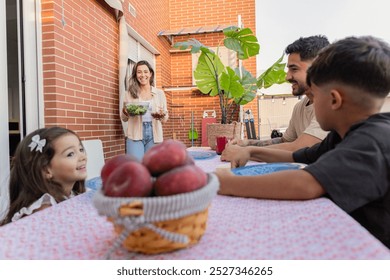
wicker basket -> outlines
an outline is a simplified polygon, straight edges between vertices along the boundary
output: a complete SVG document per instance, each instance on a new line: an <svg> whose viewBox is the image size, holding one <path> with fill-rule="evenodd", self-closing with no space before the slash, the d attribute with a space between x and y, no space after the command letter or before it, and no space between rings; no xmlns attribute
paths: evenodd
<svg viewBox="0 0 390 280"><path fill-rule="evenodd" d="M211 123L207 124L207 131L208 145L212 148L210 149L215 150L216 146L216 137L219 136L226 136L229 140L236 139L240 139L241 137L241 133L242 123L238 122L234 122L231 124L225 124Z"/></svg>
<svg viewBox="0 0 390 280"><path fill-rule="evenodd" d="M113 197L104 196L101 190L96 191L93 199L93 203L100 215L107 216L109 220L113 223L118 236L108 253L107 258L118 248L122 246L131 252L136 252L146 254L156 254L175 250L188 247L197 243L205 232L208 214L208 208L212 200L215 196L219 187L219 183L216 175L210 173L208 176L208 183L202 188L192 192L169 196L153 197L135 197L131 198Z"/></svg>

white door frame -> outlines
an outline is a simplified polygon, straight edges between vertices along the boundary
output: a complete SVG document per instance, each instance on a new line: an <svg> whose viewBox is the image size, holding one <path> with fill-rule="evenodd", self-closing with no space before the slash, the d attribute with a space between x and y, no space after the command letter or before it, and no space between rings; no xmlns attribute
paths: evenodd
<svg viewBox="0 0 390 280"><path fill-rule="evenodd" d="M7 179L9 176L10 169L9 158L9 143L8 114L8 90L7 67L7 49L6 10L6 6L5 1L1 1L0 4L1 5L0 10L0 102L1 106L0 115L0 217L2 216L1 214L5 209L4 201L9 196L6 196L7 184Z"/></svg>
<svg viewBox="0 0 390 280"><path fill-rule="evenodd" d="M26 107L24 113L21 107L20 114L20 127L21 137L23 138L24 125L23 121L23 113L26 121L25 126L27 134L39 128L44 127L43 79L42 62L42 55L41 16L41 0L22 0L24 2L17 0L18 10L22 7L23 15L23 37L24 47L20 46L20 40L18 49L24 51L23 55L24 59L25 101ZM9 114L8 113L8 97L7 44L6 13L6 1L0 1L0 102L1 106L0 115L0 220L5 209L8 205L8 180L10 172L9 130L8 125ZM22 91L22 82L20 81L19 89ZM20 8L19 3L23 3Z"/></svg>
<svg viewBox="0 0 390 280"><path fill-rule="evenodd" d="M25 107L26 125L26 132L27 134L39 128L44 127L44 109L43 86L42 48L41 19L41 0L23 0L23 24L24 58L25 92L25 103L29 105Z"/></svg>

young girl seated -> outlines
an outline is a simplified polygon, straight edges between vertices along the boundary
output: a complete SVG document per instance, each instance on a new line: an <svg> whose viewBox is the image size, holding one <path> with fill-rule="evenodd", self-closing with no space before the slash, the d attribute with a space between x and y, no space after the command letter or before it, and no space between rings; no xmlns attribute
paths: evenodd
<svg viewBox="0 0 390 280"><path fill-rule="evenodd" d="M85 192L84 180L87 176L86 166L87 158L85 151L80 139L73 131L59 127L45 128L39 129L31 133L20 142L15 153L11 166L9 189L10 206L7 214L0 224L3 225L14 221L79 194Z"/></svg>

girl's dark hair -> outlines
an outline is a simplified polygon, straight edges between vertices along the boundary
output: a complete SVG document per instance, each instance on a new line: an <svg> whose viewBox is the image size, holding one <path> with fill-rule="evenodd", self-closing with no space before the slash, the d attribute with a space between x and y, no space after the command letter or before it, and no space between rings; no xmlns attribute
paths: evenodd
<svg viewBox="0 0 390 280"><path fill-rule="evenodd" d="M128 84L129 86L128 88L129 92L133 98L138 98L139 90L140 88L139 83L137 79L137 70L138 66L142 65L146 65L151 73L151 76L149 80L151 86L154 86L154 78L155 74L153 69L151 65L147 62L148 61L143 60L139 61L134 65L131 76L130 76Z"/></svg>
<svg viewBox="0 0 390 280"><path fill-rule="evenodd" d="M332 82L337 82L352 86L359 88L376 97L382 98L387 96L390 91L390 46L385 42L371 36L365 36L361 37L349 37L338 41L330 45L322 50L319 55L308 70L307 81L308 85L314 84L321 85Z"/></svg>
<svg viewBox="0 0 390 280"><path fill-rule="evenodd" d="M52 180L46 179L45 170L49 165L55 153L53 145L53 141L62 136L69 134L73 134L81 141L77 134L69 129L57 127L39 129L26 136L19 144L15 152L11 165L9 188L9 193L10 203L7 215L0 224L2 225L11 222L12 218L21 208L30 206L34 202L40 198L43 194L47 193L54 197L57 202L65 200L66 195L61 185ZM46 143L41 152L35 149L31 151L29 146L32 141L32 136L39 135L40 139L45 139ZM85 192L84 180L76 182L72 190L76 195Z"/></svg>
<svg viewBox="0 0 390 280"><path fill-rule="evenodd" d="M313 60L315 59L321 49L329 45L329 42L326 36L320 35L315 35L317 36L303 37L302 37L292 43L286 47L285 52L287 54L297 53L299 54L302 61Z"/></svg>

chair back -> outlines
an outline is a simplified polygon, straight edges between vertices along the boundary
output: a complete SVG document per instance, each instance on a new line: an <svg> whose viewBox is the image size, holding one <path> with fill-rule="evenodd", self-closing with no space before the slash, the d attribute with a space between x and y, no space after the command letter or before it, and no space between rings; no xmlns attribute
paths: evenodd
<svg viewBox="0 0 390 280"><path fill-rule="evenodd" d="M101 170L105 163L104 156L102 141L98 139L95 139L91 140L83 140L82 142L87 154L87 180L97 177L100 177Z"/></svg>

